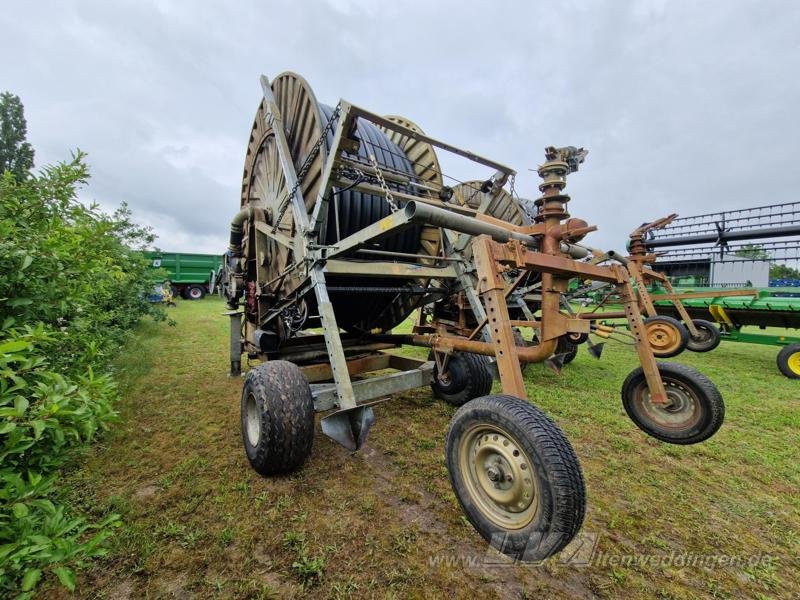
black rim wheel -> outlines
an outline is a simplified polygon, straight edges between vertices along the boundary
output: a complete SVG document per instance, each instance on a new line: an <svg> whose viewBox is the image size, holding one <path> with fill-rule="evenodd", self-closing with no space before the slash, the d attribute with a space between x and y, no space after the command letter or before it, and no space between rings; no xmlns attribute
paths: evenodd
<svg viewBox="0 0 800 600"><path fill-rule="evenodd" d="M568 364L572 362L578 353L578 345L572 341L569 335L565 335L558 338L555 354L559 354L563 355L563 364Z"/></svg>
<svg viewBox="0 0 800 600"><path fill-rule="evenodd" d="M708 352L718 347L721 341L721 336L718 328L712 323L707 320L696 319L691 321L699 333L695 338L691 336L687 344L687 349L694 352Z"/></svg>
<svg viewBox="0 0 800 600"><path fill-rule="evenodd" d="M433 379L431 386L434 395L454 406L460 406L472 399L488 394L491 390L493 378L488 366L488 360L483 356L470 353L452 353L447 360L444 372L440 374L438 365L434 366ZM428 359L433 360L433 352Z"/></svg>

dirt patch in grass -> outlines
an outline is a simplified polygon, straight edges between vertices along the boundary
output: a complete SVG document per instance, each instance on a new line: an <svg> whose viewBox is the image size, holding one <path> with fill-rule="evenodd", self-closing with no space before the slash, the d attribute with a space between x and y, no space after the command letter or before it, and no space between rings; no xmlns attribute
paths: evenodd
<svg viewBox="0 0 800 600"><path fill-rule="evenodd" d="M124 520L108 556L80 575L78 598L288 598L313 597L528 598L790 598L800 596L797 558L800 553L800 387L776 373L773 348L725 343L713 354L683 354L676 360L693 365L714 379L727 401L727 420L719 434L705 444L689 447L668 446L646 437L627 419L619 401L619 386L636 361L630 349L608 345L600 362L583 353L559 376L534 364L525 374L529 396L562 425L582 461L588 490L588 511L581 541L589 545L592 564L575 566L563 554L537 566L506 564L492 553L464 518L449 485L444 460L444 435L454 409L433 399L428 389L413 390L379 406L367 448L352 455L318 433L306 468L291 476L264 479L250 469L242 451L238 419L241 380L227 378L227 323L219 301L180 302L174 313L178 326L148 325L130 351L119 425L70 477L72 493L89 514L120 513ZM50 598L65 592L46 586L39 596Z"/></svg>

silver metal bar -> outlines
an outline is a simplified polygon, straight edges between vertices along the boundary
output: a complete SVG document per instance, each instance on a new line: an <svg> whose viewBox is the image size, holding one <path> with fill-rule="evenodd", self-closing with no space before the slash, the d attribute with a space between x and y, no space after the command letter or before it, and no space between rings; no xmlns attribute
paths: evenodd
<svg viewBox="0 0 800 600"><path fill-rule="evenodd" d="M287 236L277 231L273 232L272 227L261 221L257 221L255 224L257 231L271 238L280 244L288 248L292 249L295 242Z"/></svg>
<svg viewBox="0 0 800 600"><path fill-rule="evenodd" d="M434 146L497 170L508 176L516 174L516 171L506 166L466 150L461 149L398 124L383 117L365 110L352 104L352 110L355 115L362 117L373 123L382 127L399 133L414 140L425 142Z"/></svg>
<svg viewBox="0 0 800 600"><path fill-rule="evenodd" d="M340 148L346 131L352 118L350 114L351 105L341 100L339 104L340 111L332 142L328 153L328 157L323 169L321 182L308 230L310 236L318 240L319 236L328 217L328 198L333 186L332 175L340 152Z"/></svg>
<svg viewBox="0 0 800 600"><path fill-rule="evenodd" d="M435 256L421 254L417 254L369 249L360 249L355 252L359 253L383 256L391 257L410 258L450 262L460 261L461 259L451 257Z"/></svg>
<svg viewBox="0 0 800 600"><path fill-rule="evenodd" d="M535 317L533 313L528 306L523 296L517 296L515 299L517 305L522 311L526 319L530 321L534 321Z"/></svg>
<svg viewBox="0 0 800 600"><path fill-rule="evenodd" d="M297 189L291 200L293 215L298 231L306 231L308 226L308 217L301 189L297 184L297 177L284 129L281 115L272 91L269 79L261 74L260 81L267 110L265 116L265 120L274 133L280 161L286 184L287 189ZM306 256L306 247L303 235L296 235L294 241L295 260L300 260Z"/></svg>
<svg viewBox="0 0 800 600"><path fill-rule="evenodd" d="M317 300L319 314L324 334L324 338L330 362L335 384L335 392L338 396L338 406L343 409L354 408L356 404L352 384L347 366L347 362L332 304L329 297L322 265L318 263L311 268L311 278Z"/></svg>
<svg viewBox="0 0 800 600"><path fill-rule="evenodd" d="M229 317L230 321L229 353L230 359L230 367L229 376L234 377L241 375L241 361L242 351L241 324L242 312L234 310L226 313Z"/></svg>
<svg viewBox="0 0 800 600"><path fill-rule="evenodd" d="M500 242L506 242L512 239L517 240L530 247L534 247L538 244L536 237L520 233L470 217L462 215L440 208L419 202L414 201L407 203L403 211L411 222L432 225L472 235L489 235L494 240Z"/></svg>
<svg viewBox="0 0 800 600"><path fill-rule="evenodd" d="M430 384L432 378L434 363L430 361L425 363L419 368L381 376L370 377L352 384L352 388L354 395L354 405L362 404L378 398L420 387ZM316 412L328 411L336 406L336 386L329 384L311 384L312 393Z"/></svg>
<svg viewBox="0 0 800 600"><path fill-rule="evenodd" d="M471 235L488 235L496 241L506 242L512 239L519 240L528 246L535 247L538 241L535 237L515 232L505 228L420 202L412 201L406 204L405 208L391 214L337 243L335 250L329 253L329 257L339 256L359 248L368 243L373 243L386 236L394 233L416 223L436 226Z"/></svg>
<svg viewBox="0 0 800 600"><path fill-rule="evenodd" d="M367 227L345 238L337 243L335 249L328 253L328 257L330 258L348 253L368 243L374 243L386 236L402 230L412 225L411 221L405 211L401 210L389 215Z"/></svg>
<svg viewBox="0 0 800 600"><path fill-rule="evenodd" d="M620 253L613 250L610 250L606 252L608 258L616 261L623 265L628 265L629 261L625 256Z"/></svg>
<svg viewBox="0 0 800 600"><path fill-rule="evenodd" d="M375 261L365 262L338 260L327 260L325 267L325 273L332 274L362 275L368 277L430 278L442 279L447 278L456 278L456 273L452 266L434 267L410 263L388 262L379 262Z"/></svg>

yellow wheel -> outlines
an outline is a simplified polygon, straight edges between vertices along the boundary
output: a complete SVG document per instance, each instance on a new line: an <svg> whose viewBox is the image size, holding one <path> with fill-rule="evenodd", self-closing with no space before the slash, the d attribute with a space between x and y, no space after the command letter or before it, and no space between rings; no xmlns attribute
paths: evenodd
<svg viewBox="0 0 800 600"><path fill-rule="evenodd" d="M667 358L675 356L681 353L687 346L690 340L688 331L684 325L674 318L658 315L658 316L646 318L644 322L649 344L655 356L661 358Z"/></svg>
<svg viewBox="0 0 800 600"><path fill-rule="evenodd" d="M790 344L782 349L777 356L777 365L782 374L789 378L796 379L800 379L800 344Z"/></svg>

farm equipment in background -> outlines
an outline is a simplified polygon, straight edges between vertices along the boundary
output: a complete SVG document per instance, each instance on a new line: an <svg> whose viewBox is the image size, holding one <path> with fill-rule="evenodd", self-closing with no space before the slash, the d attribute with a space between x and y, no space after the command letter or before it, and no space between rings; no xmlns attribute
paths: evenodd
<svg viewBox="0 0 800 600"><path fill-rule="evenodd" d="M709 351L725 340L783 346L777 357L778 369L787 377L800 379L800 336L746 332L741 329L746 326L789 328L800 329L800 293L795 286L767 287L769 283L793 284L800 275L800 271L786 263L800 263L800 203L787 203L683 218L672 215L637 228L630 236L628 257L622 257L616 252L598 253L592 262L615 260L626 265L634 280L642 310L649 316L646 320L651 343L657 356L674 356L685 347L694 351ZM616 299L595 289L593 310L579 316L597 321L617 317L622 313L598 312L600 306L614 304ZM753 286L754 282L763 287L736 289L741 285ZM609 332L601 327L595 332L606 337ZM658 253L657 248L671 248Z"/></svg>
<svg viewBox="0 0 800 600"><path fill-rule="evenodd" d="M175 253L155 251L148 251L143 254L150 261L154 270L159 269L166 271L166 277L161 274L153 281L159 285L166 279L170 280L173 290L173 295L179 295L186 300L200 300L208 293L213 293L215 289L215 282L223 261L218 255L214 255L190 253Z"/></svg>
<svg viewBox="0 0 800 600"><path fill-rule="evenodd" d="M154 285L151 293L147 298L150 303L161 303L169 307L175 307L176 305L174 298L174 289L169 279Z"/></svg>
<svg viewBox="0 0 800 600"><path fill-rule="evenodd" d="M763 332L756 333L743 330L745 326L754 326L764 330L768 327L791 329L800 329L800 296L794 288L781 288L759 289L755 298L728 298L724 292L718 296L710 297L715 293L720 293L720 290L698 288L694 290L685 290L689 293L703 293L705 297L683 301L684 309L693 317L710 316L719 328L722 340L777 346L782 347L776 356L776 363L780 372L787 377L800 380L800 335L791 335ZM656 301L656 309L663 314L672 314L672 309L667 303Z"/></svg>
<svg viewBox="0 0 800 600"><path fill-rule="evenodd" d="M642 225L631 232L628 246L629 255L624 256L615 251L593 251L592 264L615 262L625 265L632 279L640 309L646 317L644 322L648 341L655 355L660 358L673 357L688 349L694 352L708 352L716 348L721 340L720 332L714 324L705 319L691 317L684 307L684 300L719 297L754 297L758 294L756 289L732 289L690 292L676 292L667 276L653 268L659 255L652 252L644 240L651 238L654 231L662 230L675 220L677 215L673 214ZM596 322L625 318L623 311L597 310L618 304L618 299L607 293L594 303L592 311L579 313L577 317ZM593 331L601 337L608 338L610 323L602 323ZM655 306L669 303L675 316L665 314Z"/></svg>
<svg viewBox="0 0 800 600"><path fill-rule="evenodd" d="M547 147L535 208L515 195L513 169L430 137L405 117L382 117L342 100L334 108L319 103L303 77L284 72L271 83L262 76L262 95L247 147L239 213L234 216L219 282L229 308L231 375L240 374L242 354L263 362L246 373L241 402L243 448L253 469L265 476L299 469L311 452L316 412L327 412L321 419L322 432L353 452L363 445L375 417L374 406L396 393L429 385L435 395L458 407L446 435L446 458L451 484L471 524L496 548L521 560L541 560L561 550L581 528L585 509L585 489L578 458L560 428L528 400L520 364L551 360L563 337L588 335L591 324L562 310L562 298L572 277L611 283L621 299L640 364L622 384L623 406L637 426L655 438L677 444L697 443L713 435L723 422L724 405L718 390L705 376L685 365L655 362L627 269L622 264L594 265L575 260L589 252L579 242L596 228L567 214L566 178L585 160L585 149ZM435 152L468 162L477 176L473 182L447 186ZM510 300L517 288L540 282L539 317ZM395 352L404 344L430 349L428 361L408 358ZM391 332L417 309L425 309L411 334ZM514 327L535 329L537 342L529 345L516 337ZM504 393L491 396L493 362Z"/></svg>
<svg viewBox="0 0 800 600"><path fill-rule="evenodd" d="M692 273L706 285L679 289L688 297L683 303L685 311L693 318L711 318L719 328L723 340L781 346L775 360L782 375L795 379L800 378L800 336L771 333L754 333L743 331L744 327L800 329L800 292L796 285L800 277L800 202L792 202L676 219L667 227L648 236L642 243L650 250L669 248L660 257L658 267L666 277ZM745 282L756 283L756 296L731 298L727 286ZM661 315L676 316L675 309L654 294L655 306Z"/></svg>

